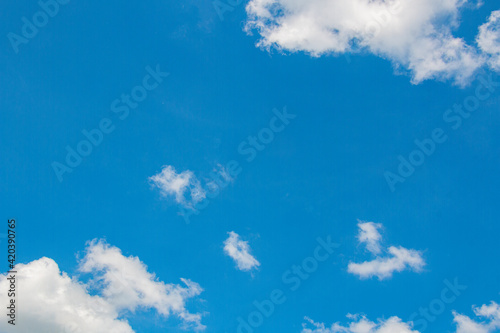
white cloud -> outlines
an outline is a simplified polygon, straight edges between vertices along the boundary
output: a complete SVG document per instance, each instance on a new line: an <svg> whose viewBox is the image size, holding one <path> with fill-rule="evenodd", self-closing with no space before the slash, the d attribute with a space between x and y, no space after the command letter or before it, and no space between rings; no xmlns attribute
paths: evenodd
<svg viewBox="0 0 500 333"><path fill-rule="evenodd" d="M362 244L366 244L367 250L374 254L378 254L381 252L380 243L382 237L379 231L381 229L382 225L378 223L358 221L359 232L358 237L358 241Z"/></svg>
<svg viewBox="0 0 500 333"><path fill-rule="evenodd" d="M348 266L348 272L359 276L360 278L365 279L375 276L381 280L391 278L394 272L400 272L406 269L411 269L417 272L421 271L425 264L420 252L413 250L409 250L402 247L396 247L392 246L388 248L389 257L378 257L371 261L367 261L360 263L354 263L350 262Z"/></svg>
<svg viewBox="0 0 500 333"><path fill-rule="evenodd" d="M371 261L367 261L360 263L349 262L348 267L348 272L358 276L362 279L370 278L375 276L380 280L391 278L394 272L400 272L406 269L410 269L419 273L425 265L421 252L414 250L409 250L403 247L390 246L387 250L388 256L380 256L381 251L380 244L381 236L378 230L382 227L381 224L376 224L372 222L360 222L358 225L359 230L358 237L359 244L365 244L367 248L372 254L377 255L375 259Z"/></svg>
<svg viewBox="0 0 500 333"><path fill-rule="evenodd" d="M457 327L456 333L484 333L497 332L500 328L500 306L494 302L489 305L483 305L480 307L474 307L474 312L476 316L477 316L487 320L479 322L472 319L467 316L463 315L453 312L454 318L454 322L456 323Z"/></svg>
<svg viewBox="0 0 500 333"><path fill-rule="evenodd" d="M161 193L165 196L173 195L176 202L186 207L191 208L206 197L206 191L201 187L200 183L194 173L188 170L178 173L177 174L175 168L167 165L162 168L161 172L149 178L149 179L155 187L159 188Z"/></svg>
<svg viewBox="0 0 500 333"><path fill-rule="evenodd" d="M451 80L460 85L465 85L470 81L475 72L487 62L490 55L482 53L475 45L469 45L462 39L452 34L460 25L460 14L464 7L479 6L471 0L306 0L250 0L246 8L248 16L247 31L257 31L261 37L257 46L292 52L303 51L315 57L323 55L367 51L381 57L392 61L397 71L409 71L415 84L428 79ZM487 27L491 28L493 23Z"/></svg>
<svg viewBox="0 0 500 333"><path fill-rule="evenodd" d="M224 252L229 256L236 262L238 269L245 271L249 271L261 265L250 253L250 248L247 241L242 241L239 235L232 231L231 231L228 238L224 242Z"/></svg>
<svg viewBox="0 0 500 333"><path fill-rule="evenodd" d="M477 42L482 51L490 55L489 63L491 67L497 70L500 70L500 10L492 12L487 23L483 24L479 29L479 34L477 38Z"/></svg>
<svg viewBox="0 0 500 333"><path fill-rule="evenodd" d="M411 324L402 322L400 318L396 317L392 317L386 320L380 320L376 323L365 318L367 317L356 315L347 316L353 320L346 327L338 323L331 324L331 327L327 327L322 323L317 323L306 317L305 319L310 323L304 323L303 326L302 333L419 333L416 331L412 330Z"/></svg>
<svg viewBox="0 0 500 333"><path fill-rule="evenodd" d="M80 271L93 274L89 282L85 284L61 271L55 261L46 257L24 264L17 264L17 286L20 292L16 294L19 318L16 324L16 333L51 333L55 332L70 333L106 333L110 332L121 333L133 333L134 331L125 318L135 311L141 309L156 309L159 314L165 317L176 316L181 320L183 327L198 330L204 329L200 314L191 314L185 308L185 302L203 291L197 283L182 279L186 286L167 284L157 279L137 257L125 257L118 248L110 246L102 241L94 241L89 244L86 255L81 262ZM5 275L0 275L0 299L2 304L8 304L7 292L9 283ZM0 331L6 331L9 324L3 319L0 323Z"/></svg>

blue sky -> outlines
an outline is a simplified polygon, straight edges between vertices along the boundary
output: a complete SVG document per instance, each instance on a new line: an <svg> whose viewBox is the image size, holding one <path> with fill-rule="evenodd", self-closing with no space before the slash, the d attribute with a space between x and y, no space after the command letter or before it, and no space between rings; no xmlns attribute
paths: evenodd
<svg viewBox="0 0 500 333"><path fill-rule="evenodd" d="M245 318L256 309L252 302L268 300L273 290L282 290L286 298L255 332L302 332L306 316L328 327L333 323L348 324L347 314L363 314L373 322L395 316L408 323L411 315L440 297L447 279L468 287L427 326L426 332L457 332L452 310L478 321L471 307L499 301L498 235L500 231L497 198L500 181L499 89L495 89L456 130L442 118L446 111L475 93L479 76L500 81L492 63L474 67L472 76L459 80L456 68L448 77L446 68L416 82L420 70L412 72L396 53L371 44L371 50L346 50L337 55L268 37L260 30L243 31L252 16L243 3L219 17L211 1L172 1L83 3L70 0L28 43L19 45L17 54L7 36L11 32L21 35L22 17L31 17L41 9L35 1L2 2L1 6L1 45L0 136L2 217L17 219L18 264L29 264L43 257L51 258L61 270L85 284L92 278L78 269L90 240L103 238L109 245L120 249L125 257L136 256L165 284L182 284L180 277L196 282L204 291L185 301L189 313L199 313L206 332L237 332L239 317ZM169 165L179 174L188 170L206 191L212 173L218 174L231 160L237 161L242 171L186 224L179 209L198 210L157 189L150 179ZM357 239L360 220L380 224L383 257L390 245L416 250L426 264L420 271L407 268L381 280L375 276L364 280L348 271L348 263L368 261L374 258ZM138 307L135 312L121 311L120 315L135 332L184 332L182 321L176 314L162 315L153 307ZM417 147L414 141L428 139L438 127L447 137L404 182L391 188L386 180L386 172L397 173L400 155L407 159ZM53 162L65 163L67 145L75 149L85 137L81 131L98 128L102 119L110 119L113 128L80 164L58 179ZM319 238L330 238L340 246L293 292L282 277L286 271L314 254ZM491 0L478 8L471 4L458 8L460 25L453 29L454 36L473 46L479 28L499 6ZM111 103L141 84L150 67L169 73L123 121L111 108ZM270 126L270 120L285 109L295 116L250 163L238 150L239 144ZM250 253L260 264L242 271L223 248L231 230L247 243ZM50 320L25 313L19 298L18 328L0 322L2 332L15 332L26 321ZM264 38L272 47L255 47ZM100 295L99 290L89 289L90 295ZM5 290L0 290L2 302L6 301Z"/></svg>

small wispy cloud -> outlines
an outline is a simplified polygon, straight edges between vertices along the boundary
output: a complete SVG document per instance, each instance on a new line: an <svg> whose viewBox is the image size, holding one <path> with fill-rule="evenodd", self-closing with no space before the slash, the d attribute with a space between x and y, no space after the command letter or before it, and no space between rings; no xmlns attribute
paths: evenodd
<svg viewBox="0 0 500 333"><path fill-rule="evenodd" d="M178 174L173 166L167 165L162 168L161 172L149 178L154 187L157 187L164 196L173 196L176 202L186 207L192 207L206 197L206 193L199 181L192 171L188 170L179 173Z"/></svg>
<svg viewBox="0 0 500 333"><path fill-rule="evenodd" d="M382 228L382 225L371 222L358 222L359 233L357 238L360 244L364 244L371 253L377 257L373 260L360 263L349 262L348 267L348 272L357 276L362 279L370 278L375 276L380 280L391 278L394 272L400 272L409 269L419 273L424 268L425 262L420 251L409 249L399 246L400 247L390 246L387 250L387 256L381 256L382 250L380 244L381 236L378 230Z"/></svg>
<svg viewBox="0 0 500 333"><path fill-rule="evenodd" d="M368 251L374 254L379 254L381 251L380 242L382 237L379 231L382 227L382 225L378 223L370 222L363 222L358 220L358 225L359 229L358 240L360 244L365 244Z"/></svg>
<svg viewBox="0 0 500 333"><path fill-rule="evenodd" d="M206 182L206 186L209 192L216 192L225 187L230 183L234 182L234 179L223 165L219 164L212 170L211 179Z"/></svg>
<svg viewBox="0 0 500 333"><path fill-rule="evenodd" d="M261 265L250 253L250 248L247 241L241 240L239 235L233 231L231 231L228 238L224 242L224 252L229 256L236 262L238 269L245 271L249 271Z"/></svg>

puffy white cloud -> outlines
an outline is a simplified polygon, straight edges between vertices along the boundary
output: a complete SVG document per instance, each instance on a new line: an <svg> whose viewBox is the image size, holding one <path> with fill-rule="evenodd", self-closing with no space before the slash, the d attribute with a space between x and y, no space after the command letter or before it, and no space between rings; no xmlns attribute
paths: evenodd
<svg viewBox="0 0 500 333"><path fill-rule="evenodd" d="M80 271L91 274L90 282L85 284L61 271L55 261L45 257L26 264L17 264L17 292L16 297L19 319L16 323L16 333L52 333L56 332L69 333L106 333L110 332L121 333L133 333L134 331L125 318L138 309L156 309L163 317L175 316L180 319L184 327L199 330L203 329L200 314L191 314L185 308L186 300L199 294L202 290L199 285L188 280L182 280L186 285L167 284L157 279L137 257L125 257L118 248L112 247L101 241L94 241L89 244L86 255L81 262ZM0 275L0 301L4 304L8 304L7 290L9 282L5 275ZM7 332L9 324L3 319L0 323L0 331Z"/></svg>
<svg viewBox="0 0 500 333"><path fill-rule="evenodd" d="M486 320L479 322L472 319L467 316L456 313L458 312L453 312L454 318L454 322L456 323L457 327L456 333L484 333L497 332L500 328L500 306L494 302L489 305L483 305L480 307L473 307L475 315Z"/></svg>
<svg viewBox="0 0 500 333"><path fill-rule="evenodd" d="M358 235L358 241L362 244L366 244L367 250L374 254L378 254L381 252L380 243L382 237L379 231L382 225L378 223L358 221L358 228L360 229Z"/></svg>
<svg viewBox="0 0 500 333"><path fill-rule="evenodd" d="M247 31L257 31L261 36L257 46L293 52L302 51L316 57L327 54L367 51L383 58L391 60L398 72L409 71L415 84L428 79L451 80L460 85L468 84L476 71L488 61L489 54L484 54L474 45L469 45L461 38L454 36L453 32L459 27L461 10L465 7L479 6L471 0L250 0L246 8L248 16ZM496 17L484 29L492 31L492 27L497 25Z"/></svg>
<svg viewBox="0 0 500 333"><path fill-rule="evenodd" d="M187 170L180 173L177 173L174 167L167 165L157 174L149 178L149 179L155 187L159 188L160 192L165 196L171 195L175 197L176 202L185 206L192 208L197 203L204 199L206 195L205 191L201 186L199 181L192 171Z"/></svg>
<svg viewBox="0 0 500 333"><path fill-rule="evenodd" d="M477 42L482 51L490 55L489 63L491 67L497 70L500 70L500 10L492 12L487 23L483 24L479 29L479 34L477 38Z"/></svg>
<svg viewBox="0 0 500 333"><path fill-rule="evenodd" d="M377 257L374 260L357 263L349 262L348 267L348 272L358 276L362 279L370 278L375 276L380 280L391 278L394 272L400 272L406 269L410 269L417 272L421 271L425 264L421 252L414 250L409 250L403 247L390 246L387 250L387 256L381 256L380 254L382 251L380 245L381 236L378 230L383 226L372 222L360 222L358 225L359 230L358 237L359 244L365 244L368 250Z"/></svg>
<svg viewBox="0 0 500 333"><path fill-rule="evenodd" d="M357 315L350 315L348 316L352 321L346 327L338 323L331 324L331 327L327 327L322 323L317 323L306 317L305 319L309 322L303 324L302 333L419 333L417 331L412 330L411 324L403 322L399 317L392 317L386 320L379 320L376 323L369 320L366 317Z"/></svg>
<svg viewBox="0 0 500 333"><path fill-rule="evenodd" d="M250 248L247 241L241 240L239 235L232 231L231 231L228 238L224 242L224 252L229 256L236 262L238 269L245 271L249 271L261 265L250 253Z"/></svg>
<svg viewBox="0 0 500 333"><path fill-rule="evenodd" d="M22 308L22 320L16 319L16 331L22 333L30 333L35 332L44 333L62 332L66 333L101 332L134 333L127 321L118 319L118 310L104 299L98 296L90 296L86 286L76 280L71 278L65 273L61 273L57 264L51 259L45 257L38 260L33 261L25 265L17 264L17 287L19 291L16 295L16 301L18 308L18 319L21 315L20 310ZM0 275L0 299L4 305L8 303L6 292L9 288L5 275ZM9 332L6 320L1 320L0 325L0 331Z"/></svg>

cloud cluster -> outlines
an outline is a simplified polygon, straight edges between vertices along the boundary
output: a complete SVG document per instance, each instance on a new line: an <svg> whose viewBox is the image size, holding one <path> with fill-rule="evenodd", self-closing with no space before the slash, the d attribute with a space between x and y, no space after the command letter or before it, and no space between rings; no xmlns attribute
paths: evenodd
<svg viewBox="0 0 500 333"><path fill-rule="evenodd" d="M309 322L303 324L302 333L419 333L411 329L411 324L403 322L399 317L392 317L386 320L380 320L376 323L369 320L366 317L357 315L350 315L348 316L352 321L346 326L336 323L332 324L329 328L322 323L317 323L306 317L305 319Z"/></svg>
<svg viewBox="0 0 500 333"><path fill-rule="evenodd" d="M79 270L83 273L91 273L90 282L85 284L61 271L55 261L46 257L24 264L17 264L17 279L22 291L16 295L17 303L22 309L22 318L16 324L16 331L20 333L51 333L55 332L70 333L106 333L110 332L121 333L131 333L135 332L124 317L137 310L153 309L165 317L174 316L181 320L183 327L202 331L201 315L189 313L184 306L187 300L200 294L202 290L199 285L188 280L182 279L185 285L167 284L157 279L137 257L125 257L118 248L110 246L102 241L93 241L88 245L86 254L81 263ZM7 305L8 280L5 275L0 275L0 300ZM6 332L8 324L6 320L1 320L0 331Z"/></svg>
<svg viewBox="0 0 500 333"><path fill-rule="evenodd" d="M394 272L400 272L406 269L410 269L417 272L421 271L426 264L420 252L415 250L410 250L400 246L399 247L391 246L387 249L388 256L380 256L379 254L382 252L380 243L381 237L379 230L382 226L371 222L360 222L358 224L359 231L358 236L358 240L360 244L364 244L369 252L377 256L374 260L357 263L350 262L348 265L348 272L358 276L362 279L370 278L375 276L380 280L391 278Z"/></svg>
<svg viewBox="0 0 500 333"><path fill-rule="evenodd" d="M336 54L365 51L391 61L398 72L410 72L414 84L428 79L451 80L460 85L466 85L479 68L488 63L498 70L498 13L493 12L489 22L481 27L476 45L469 45L461 38L454 36L454 31L460 26L460 13L466 8L480 6L472 0L250 0L246 8L248 19L246 27L248 31L257 31L261 37L257 46L292 52L303 51L315 57L328 54Z"/></svg>
<svg viewBox="0 0 500 333"><path fill-rule="evenodd" d="M456 323L457 327L456 333L483 333L498 332L500 329L500 306L494 302L489 305L483 305L480 307L473 307L475 315L486 320L479 322L472 319L467 316L456 313L458 312L453 312L454 318L454 322Z"/></svg>
<svg viewBox="0 0 500 333"><path fill-rule="evenodd" d="M250 253L250 248L247 241L241 240L239 235L235 232L231 231L228 238L224 242L224 252L229 256L236 262L238 269L245 271L249 271L261 265Z"/></svg>
<svg viewBox="0 0 500 333"><path fill-rule="evenodd" d="M326 327L324 323L317 323L305 316L307 322L303 324L302 333L420 333L416 330L412 330L412 322L405 323L399 317L392 317L386 320L380 318L377 322L373 322L361 315L348 315L347 317L352 321L346 326L334 322L330 327ZM497 332L500 328L500 306L494 302L489 305L483 305L480 307L474 307L474 311L475 315L483 319L483 321L477 321L453 311L454 321L457 327L455 333L490 333Z"/></svg>

